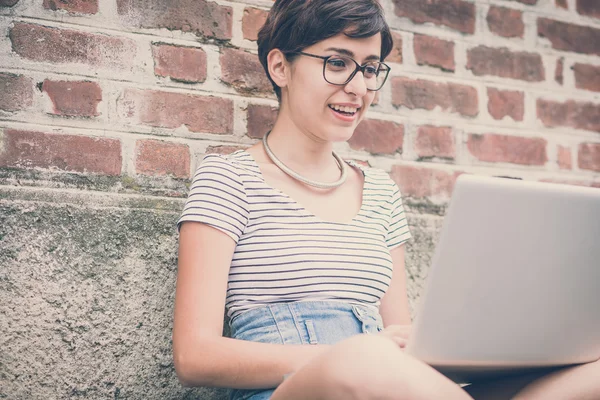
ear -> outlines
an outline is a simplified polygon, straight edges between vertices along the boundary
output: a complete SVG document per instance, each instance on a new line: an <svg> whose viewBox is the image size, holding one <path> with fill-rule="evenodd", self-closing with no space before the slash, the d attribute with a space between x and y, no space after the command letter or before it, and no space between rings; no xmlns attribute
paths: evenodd
<svg viewBox="0 0 600 400"><path fill-rule="evenodd" d="M269 53L267 57L267 64L270 76L273 81L281 88L286 87L288 82L289 65L284 54L278 49L272 49Z"/></svg>

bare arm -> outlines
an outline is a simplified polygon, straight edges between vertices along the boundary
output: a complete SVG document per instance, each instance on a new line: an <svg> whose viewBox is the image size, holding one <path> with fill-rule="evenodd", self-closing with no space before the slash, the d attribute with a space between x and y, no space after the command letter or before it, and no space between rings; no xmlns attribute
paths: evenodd
<svg viewBox="0 0 600 400"><path fill-rule="evenodd" d="M180 381L186 386L206 386L253 389L274 387L281 384L283 375L295 371L315 356L326 350L330 346L322 345L280 345L250 342L222 337L223 325L223 318L229 269L236 243L228 236L215 228L196 222L183 222L180 233L178 273L176 290L173 337L173 347L175 368Z"/></svg>
<svg viewBox="0 0 600 400"><path fill-rule="evenodd" d="M400 245L392 250L391 254L393 262L393 272L391 284L381 301L380 311L385 327L392 325L411 325L411 319L406 286L405 255L405 245Z"/></svg>

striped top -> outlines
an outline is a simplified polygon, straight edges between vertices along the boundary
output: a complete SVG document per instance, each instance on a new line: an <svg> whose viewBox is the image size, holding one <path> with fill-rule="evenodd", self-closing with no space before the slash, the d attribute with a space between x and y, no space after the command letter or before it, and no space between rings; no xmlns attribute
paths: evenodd
<svg viewBox="0 0 600 400"><path fill-rule="evenodd" d="M243 311L266 304L310 300L336 300L378 308L381 300L391 281L392 269L391 249L402 244L411 237L398 187L385 171L347 162L363 171L364 179L362 205L356 216L348 223L327 222L312 214L284 193L268 185L252 155L242 149L229 155L208 154L197 170L178 226L185 221L194 221L207 224L229 235L237 243L230 267L226 299L227 316L233 318Z"/></svg>

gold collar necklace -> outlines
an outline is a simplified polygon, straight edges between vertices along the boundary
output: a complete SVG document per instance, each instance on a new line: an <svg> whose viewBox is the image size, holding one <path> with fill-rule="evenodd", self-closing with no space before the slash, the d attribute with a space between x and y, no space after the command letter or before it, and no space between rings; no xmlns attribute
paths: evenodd
<svg viewBox="0 0 600 400"><path fill-rule="evenodd" d="M336 182L328 183L319 182L307 179L294 171L288 167L276 157L268 145L267 138L270 133L270 131L263 136L263 145L267 154L273 163L279 167L284 172L293 178L307 185L322 189L332 189L341 186L345 181L347 177L347 173L346 164L336 153L332 151L332 154L336 161L340 169L341 173L340 179Z"/></svg>

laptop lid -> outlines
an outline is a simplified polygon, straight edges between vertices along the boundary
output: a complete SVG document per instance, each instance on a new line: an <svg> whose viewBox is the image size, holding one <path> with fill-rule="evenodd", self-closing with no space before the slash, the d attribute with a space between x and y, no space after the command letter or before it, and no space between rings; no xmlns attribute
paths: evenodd
<svg viewBox="0 0 600 400"><path fill-rule="evenodd" d="M600 189L469 175L461 175L457 180L447 212L423 293L420 300L407 351L458 381L469 381L480 372L486 373L588 362L600 358Z"/></svg>

